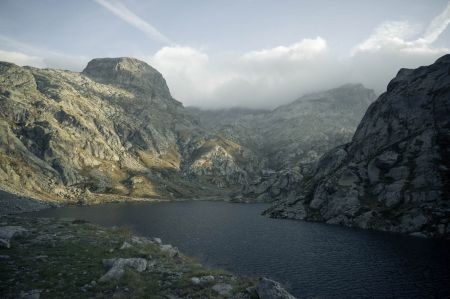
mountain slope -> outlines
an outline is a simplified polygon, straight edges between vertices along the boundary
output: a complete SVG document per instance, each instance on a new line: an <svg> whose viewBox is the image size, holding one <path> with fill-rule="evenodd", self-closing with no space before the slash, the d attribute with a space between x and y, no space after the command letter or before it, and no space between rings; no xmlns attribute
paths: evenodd
<svg viewBox="0 0 450 299"><path fill-rule="evenodd" d="M390 231L410 233L449 238L450 203L450 55L446 55L431 65L413 70L403 68L389 84L386 92L377 99L368 109L350 143L335 148L323 156L312 170L295 186L291 186L295 195L278 201L265 213L275 217L281 217L301 219Z"/></svg>
<svg viewBox="0 0 450 299"><path fill-rule="evenodd" d="M190 113L199 120L204 127L251 149L259 158L260 174L249 184L244 184L242 189L234 195L234 201L257 201L270 202L280 198L290 197L296 194L291 189L302 180L303 176L318 159L324 153L334 147L349 142L365 111L375 98L375 93L359 84L347 84L330 90L306 95L289 104L281 106L271 111L233 108L227 110L205 111L193 108L189 108Z"/></svg>
<svg viewBox="0 0 450 299"><path fill-rule="evenodd" d="M144 62L129 58L93 59L82 73L57 70L21 67L5 62L0 62L0 189L40 198L76 201L94 200L112 196L151 197L187 197L205 194L211 195L224 193L227 188L246 181L251 171L251 156L250 151L230 141L203 131L180 103L172 98L162 75Z"/></svg>
<svg viewBox="0 0 450 299"><path fill-rule="evenodd" d="M190 108L191 113L196 116L205 127L251 149L263 159L267 159L269 168L277 170L288 168L298 164L307 164L316 160L325 152L335 146L348 142L356 129L357 125L370 103L376 98L373 91L365 88L359 84L349 84L323 92L318 92L304 96L289 104L281 106L271 111L243 109L234 109L214 111L205 111Z"/></svg>

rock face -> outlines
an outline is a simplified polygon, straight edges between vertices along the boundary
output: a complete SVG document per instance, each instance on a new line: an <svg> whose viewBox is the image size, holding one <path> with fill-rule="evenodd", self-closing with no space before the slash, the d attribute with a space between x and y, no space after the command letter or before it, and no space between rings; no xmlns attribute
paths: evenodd
<svg viewBox="0 0 450 299"><path fill-rule="evenodd" d="M294 218L389 231L448 238L450 234L450 95L450 55L445 55L432 65L413 69L402 69L389 84L386 91L368 109L350 143L337 147L325 154L293 189L296 195L278 201L265 213L274 217Z"/></svg>
<svg viewBox="0 0 450 299"><path fill-rule="evenodd" d="M90 61L82 73L97 82L104 84L109 84L143 94L150 98L163 99L170 99L171 95L164 78L157 70L139 60L131 58L108 58L94 59Z"/></svg>
<svg viewBox="0 0 450 299"><path fill-rule="evenodd" d="M247 182L255 168L251 151L227 139L207 132L200 127L195 119L187 114L181 103L173 99L162 75L144 62L129 58L104 58L92 60L82 73L57 70L22 67L0 61L0 189L17 194L40 198L78 202L87 202L109 198L133 197L137 198L186 197L226 193L231 188Z"/></svg>

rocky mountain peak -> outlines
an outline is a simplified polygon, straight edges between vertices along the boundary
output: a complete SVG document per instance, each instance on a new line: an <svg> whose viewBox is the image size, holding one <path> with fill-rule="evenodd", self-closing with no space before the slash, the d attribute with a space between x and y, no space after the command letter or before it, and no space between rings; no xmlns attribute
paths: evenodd
<svg viewBox="0 0 450 299"><path fill-rule="evenodd" d="M120 87L131 91L140 95L144 94L148 96L168 99L172 99L169 89L161 73L143 61L134 58L124 57L120 57L118 58L97 58L90 61L82 73L94 81L104 84L108 84Z"/></svg>

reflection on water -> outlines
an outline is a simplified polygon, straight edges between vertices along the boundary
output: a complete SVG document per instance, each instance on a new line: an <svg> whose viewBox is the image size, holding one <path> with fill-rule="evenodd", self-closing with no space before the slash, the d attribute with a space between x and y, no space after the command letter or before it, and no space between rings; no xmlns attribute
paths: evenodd
<svg viewBox="0 0 450 299"><path fill-rule="evenodd" d="M258 276L267 276L281 282L295 295L302 298L308 297L329 298L437 298L450 297L450 243L404 236L366 231L322 224L287 220L270 219L259 215L268 205L260 204L234 204L222 202L197 202L150 203L129 203L84 207L71 207L46 210L33 214L46 217L64 217L81 218L107 226L125 225L142 235L162 238L164 242L178 246L184 253L199 258L204 264L221 267L236 273Z"/></svg>

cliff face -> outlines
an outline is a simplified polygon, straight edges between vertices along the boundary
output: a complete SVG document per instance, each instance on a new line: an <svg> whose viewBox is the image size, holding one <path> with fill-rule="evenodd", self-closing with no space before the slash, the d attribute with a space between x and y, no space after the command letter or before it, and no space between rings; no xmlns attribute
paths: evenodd
<svg viewBox="0 0 450 299"><path fill-rule="evenodd" d="M207 133L198 126L197 121L187 114L182 104L173 99L162 75L144 62L129 58L93 59L82 73L57 70L22 67L0 61L0 189L35 197L76 201L100 199L111 196L152 197L183 197L220 194L228 188L246 182L253 169L251 152L243 147L223 138Z"/></svg>
<svg viewBox="0 0 450 299"><path fill-rule="evenodd" d="M450 233L449 221L450 215L450 55L446 55L438 60L432 65L415 69L402 69L389 84L386 91L368 109L350 143L335 148L324 155L310 172L298 183L290 186L291 196L278 201L265 213L275 217L294 218L397 232L401 232L448 238Z"/></svg>

